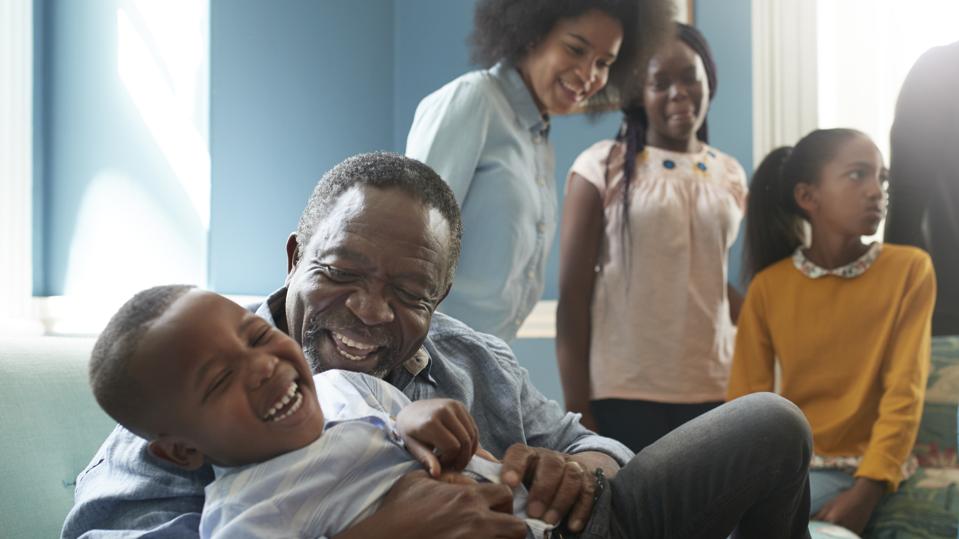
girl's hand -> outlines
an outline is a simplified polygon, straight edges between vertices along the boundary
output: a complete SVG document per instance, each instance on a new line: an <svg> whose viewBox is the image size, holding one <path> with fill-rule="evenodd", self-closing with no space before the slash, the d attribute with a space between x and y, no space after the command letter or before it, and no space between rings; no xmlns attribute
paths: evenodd
<svg viewBox="0 0 959 539"><path fill-rule="evenodd" d="M813 516L813 520L821 520L842 526L857 534L861 534L866 526L875 508L885 491L885 483L861 477L856 479L854 485L849 489L840 493L837 497L825 504L819 512Z"/></svg>
<svg viewBox="0 0 959 539"><path fill-rule="evenodd" d="M456 470L463 470L478 447L478 431L473 419L462 403L451 399L430 399L413 402L403 409L397 417L397 428L411 454L426 467L430 475L435 478L439 477L443 468L450 468Z"/></svg>

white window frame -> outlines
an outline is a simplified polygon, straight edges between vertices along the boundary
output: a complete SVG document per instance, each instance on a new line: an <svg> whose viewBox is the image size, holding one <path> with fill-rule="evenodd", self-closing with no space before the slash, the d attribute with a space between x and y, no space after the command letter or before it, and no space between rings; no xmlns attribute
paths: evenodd
<svg viewBox="0 0 959 539"><path fill-rule="evenodd" d="M32 295L33 187L33 0L4 0L0 5L0 119L0 185L0 281L0 333L38 333L42 330L33 315Z"/></svg>

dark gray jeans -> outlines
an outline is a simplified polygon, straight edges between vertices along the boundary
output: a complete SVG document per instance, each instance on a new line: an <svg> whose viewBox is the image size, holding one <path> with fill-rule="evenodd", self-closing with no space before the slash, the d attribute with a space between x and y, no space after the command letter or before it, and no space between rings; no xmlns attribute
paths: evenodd
<svg viewBox="0 0 959 539"><path fill-rule="evenodd" d="M596 504L587 528L579 537L583 539L679 539L708 538L781 539L808 538L809 494L808 467L812 451L811 433L808 424L799 409L787 400L769 393L759 393L737 399L688 422L639 453L608 483Z"/></svg>

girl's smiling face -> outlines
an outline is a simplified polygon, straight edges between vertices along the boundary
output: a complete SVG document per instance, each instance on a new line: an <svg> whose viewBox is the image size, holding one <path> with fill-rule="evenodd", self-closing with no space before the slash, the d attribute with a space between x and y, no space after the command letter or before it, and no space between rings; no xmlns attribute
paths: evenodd
<svg viewBox="0 0 959 539"><path fill-rule="evenodd" d="M659 50L651 59L648 65L643 96L643 102L650 125L647 135L647 142L652 146L677 151L688 151L696 133L705 120L708 109L709 93L706 71L702 58L678 37Z"/></svg>

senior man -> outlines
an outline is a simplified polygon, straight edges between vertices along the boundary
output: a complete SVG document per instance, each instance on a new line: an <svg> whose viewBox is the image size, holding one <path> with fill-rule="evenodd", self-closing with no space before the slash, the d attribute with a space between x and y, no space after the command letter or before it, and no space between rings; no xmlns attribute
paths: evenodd
<svg viewBox="0 0 959 539"><path fill-rule="evenodd" d="M335 368L369 373L384 378L414 400L443 397L461 400L475 417L482 446L503 460L502 485L452 485L431 480L423 471L401 478L377 511L337 537L524 537L522 521L497 510L510 495L507 485L528 484L530 492L528 513L579 532L589 521L597 488L597 468L612 476L633 456L622 444L594 434L535 389L505 343L434 311L451 288L461 234L460 213L449 187L426 165L396 154L376 153L351 157L330 171L317 185L294 233L287 241L288 276L284 287L272 294L256 312L299 341L315 372ZM778 529L808 512L808 487L795 481L775 484L783 465L781 441L804 439L789 435L776 408L789 406L775 402L707 415L700 428L689 428L640 456L642 470L630 494L649 512L630 516L644 521L651 536L679 537L680 530L696 526L696 537L722 536L743 520L756 530ZM118 426L77 481L76 503L66 521L63 536L110 536L112 530L125 530L128 536L196 536L204 488L213 475L208 468L192 474L174 470L150 456L143 441Z"/></svg>

